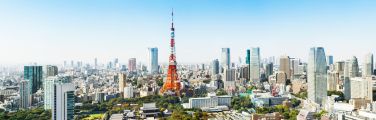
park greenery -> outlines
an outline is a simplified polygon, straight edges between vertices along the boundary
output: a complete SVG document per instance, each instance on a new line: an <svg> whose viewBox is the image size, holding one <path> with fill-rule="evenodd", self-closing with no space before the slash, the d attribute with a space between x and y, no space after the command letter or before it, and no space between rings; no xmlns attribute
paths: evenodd
<svg viewBox="0 0 376 120"><path fill-rule="evenodd" d="M51 111L49 110L44 110L43 107L40 107L31 109L23 110L19 110L16 112L12 112L0 111L0 120L50 120L51 118Z"/></svg>

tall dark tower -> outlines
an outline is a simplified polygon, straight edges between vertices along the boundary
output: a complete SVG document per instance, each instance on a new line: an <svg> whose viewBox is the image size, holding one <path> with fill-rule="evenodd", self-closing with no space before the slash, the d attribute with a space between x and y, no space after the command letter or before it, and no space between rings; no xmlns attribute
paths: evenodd
<svg viewBox="0 0 376 120"><path fill-rule="evenodd" d="M178 77L177 70L177 66L175 48L175 43L174 36L175 38L174 30L175 32L173 21L173 12L172 10L171 17L172 15L171 24L171 30L170 49L169 64L167 76L167 79L163 86L160 90L160 94L175 95L180 96L180 81Z"/></svg>

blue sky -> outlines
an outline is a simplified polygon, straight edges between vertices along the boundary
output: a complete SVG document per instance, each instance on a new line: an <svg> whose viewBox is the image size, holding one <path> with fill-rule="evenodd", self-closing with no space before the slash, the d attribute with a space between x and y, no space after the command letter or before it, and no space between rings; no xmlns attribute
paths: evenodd
<svg viewBox="0 0 376 120"><path fill-rule="evenodd" d="M96 56L103 63L118 57L120 62L124 63L133 56L143 63L147 60L147 47L159 47L159 61L164 63L168 60L170 17L170 9L174 7L175 17L177 57L178 63L204 63L220 57L220 47L230 47L232 60L237 62L239 57L244 57L246 48L260 46L262 57L286 55L306 59L308 56L309 48L315 46L323 46L328 54L334 55L335 60L343 60L355 55L361 59L366 53L376 51L376 1L368 0L262 0L192 0L188 1L178 0L112 0L108 1L100 0L67 0L61 1L29 0L2 0L0 4L0 64L20 64L34 62L45 64L61 63L65 60L80 60L91 63Z"/></svg>

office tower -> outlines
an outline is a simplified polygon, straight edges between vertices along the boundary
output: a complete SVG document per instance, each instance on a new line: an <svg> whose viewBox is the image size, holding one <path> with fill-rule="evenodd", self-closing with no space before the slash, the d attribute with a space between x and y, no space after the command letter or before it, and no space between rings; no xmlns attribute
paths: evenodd
<svg viewBox="0 0 376 120"><path fill-rule="evenodd" d="M250 49L247 49L246 54L246 64L249 65L250 63Z"/></svg>
<svg viewBox="0 0 376 120"><path fill-rule="evenodd" d="M339 61L335 63L335 71L340 75L338 76L342 79L344 75L345 63L345 61Z"/></svg>
<svg viewBox="0 0 376 120"><path fill-rule="evenodd" d="M175 30L173 22L173 11L172 14L172 19L171 28L170 51L169 64L168 69L167 78L165 82L160 90L160 94L165 94L167 93L169 95L174 94L178 96L180 96L180 87L181 85L178 74L177 73L177 66L175 48L175 38L174 40L175 35L174 32Z"/></svg>
<svg viewBox="0 0 376 120"><path fill-rule="evenodd" d="M221 57L222 57L221 61L221 65L222 69L229 69L230 67L230 62L231 64L230 59L230 48L222 48L222 52Z"/></svg>
<svg viewBox="0 0 376 120"><path fill-rule="evenodd" d="M58 83L69 83L70 81L68 77L56 76L51 76L47 77L44 81L44 109L46 110L51 109L53 108L54 100L54 85Z"/></svg>
<svg viewBox="0 0 376 120"><path fill-rule="evenodd" d="M211 65L212 71L212 76L217 75L215 74L219 74L219 69L220 71L219 65L219 61L220 60L216 59L214 60L213 60Z"/></svg>
<svg viewBox="0 0 376 120"><path fill-rule="evenodd" d="M337 84L339 80L339 76L338 72L330 70L328 73L327 82L327 88L329 91L333 91L337 90ZM331 65L333 65L332 63Z"/></svg>
<svg viewBox="0 0 376 120"><path fill-rule="evenodd" d="M355 77L360 77L359 71L359 67L357 58L354 56L353 57L351 60L351 66L349 70L350 76L350 78Z"/></svg>
<svg viewBox="0 0 376 120"><path fill-rule="evenodd" d="M52 112L52 120L73 120L74 118L74 106L75 102L74 97L75 99L74 92L75 88L74 84L70 83L56 83L54 86L54 102Z"/></svg>
<svg viewBox="0 0 376 120"><path fill-rule="evenodd" d="M363 72L363 77L368 77L373 75L373 68L374 70L373 65L373 54L369 53L367 54L366 55L364 59L363 68L362 74Z"/></svg>
<svg viewBox="0 0 376 120"><path fill-rule="evenodd" d="M124 98L133 98L134 97L134 93L133 86L132 85L128 85L122 89L125 89L123 90L124 92L124 96L123 94Z"/></svg>
<svg viewBox="0 0 376 120"><path fill-rule="evenodd" d="M20 101L19 108L26 109L30 107L31 105L31 95L29 89L29 81L23 80L21 81L20 82L20 87L19 85L20 89L19 87L20 91L19 89L20 93L19 93L20 95Z"/></svg>
<svg viewBox="0 0 376 120"><path fill-rule="evenodd" d="M292 58L294 59L291 59L291 66L292 70L291 73L292 77L294 75L301 75L301 73L299 71L300 59L296 58Z"/></svg>
<svg viewBox="0 0 376 120"><path fill-rule="evenodd" d="M231 95L231 93L233 93L234 92L236 88L235 86L236 74L236 70L234 69L225 69L224 72L224 80L223 78L224 86L224 90L228 92L227 93Z"/></svg>
<svg viewBox="0 0 376 120"><path fill-rule="evenodd" d="M150 73L153 74L157 74L159 70L158 69L158 48L154 47L155 48L151 48L147 49L149 50L149 56L148 54L149 59L149 63L148 68Z"/></svg>
<svg viewBox="0 0 376 120"><path fill-rule="evenodd" d="M32 94L36 92L42 87L42 81L43 73L42 66L24 66L24 79L28 81L29 81L29 89L30 94Z"/></svg>
<svg viewBox="0 0 376 120"><path fill-rule="evenodd" d="M260 48L258 47L256 47L251 49L250 70L250 78L251 82L256 83L260 83Z"/></svg>
<svg viewBox="0 0 376 120"><path fill-rule="evenodd" d="M308 95L308 99L318 104L322 104L322 100L326 99L327 95L327 77L326 58L324 48L320 47L314 47L310 49L308 64L307 76L308 82L308 91L307 89Z"/></svg>
<svg viewBox="0 0 376 120"><path fill-rule="evenodd" d="M352 67L351 62L352 61L348 60L343 63L345 63L344 66L344 89L343 87L344 91L344 96L346 100L349 100L351 97L351 90L350 75L350 70Z"/></svg>
<svg viewBox="0 0 376 120"><path fill-rule="evenodd" d="M267 78L271 75L273 74L273 63L269 62L271 63L266 64L265 74Z"/></svg>
<svg viewBox="0 0 376 120"><path fill-rule="evenodd" d="M291 79L290 64L290 60L289 56L281 56L280 58L280 62L279 71L286 73L287 77L287 79Z"/></svg>
<svg viewBox="0 0 376 120"><path fill-rule="evenodd" d="M328 55L327 57L328 65L334 64L333 63L333 56L332 55Z"/></svg>
<svg viewBox="0 0 376 120"><path fill-rule="evenodd" d="M94 69L98 69L98 59L96 57L94 60Z"/></svg>
<svg viewBox="0 0 376 120"><path fill-rule="evenodd" d="M372 101L372 83L372 77L363 77L365 78L359 77L353 77L355 78L350 78L351 95L351 99L363 98L364 99Z"/></svg>
<svg viewBox="0 0 376 120"><path fill-rule="evenodd" d="M54 76L58 75L58 67L56 66L51 65L47 65L45 68L46 74L45 72L45 77Z"/></svg>
<svg viewBox="0 0 376 120"><path fill-rule="evenodd" d="M133 72L133 73L137 72L136 63L136 58L130 58L128 62L128 70L129 72Z"/></svg>
<svg viewBox="0 0 376 120"><path fill-rule="evenodd" d="M122 93L126 84L126 74L124 73L120 73L117 75L119 75L118 79L119 77L119 92Z"/></svg>
<svg viewBox="0 0 376 120"><path fill-rule="evenodd" d="M237 70L239 70L238 73L239 77L237 78L241 79L242 78L246 80L249 80L249 72L250 74L249 69L249 65L243 65Z"/></svg>

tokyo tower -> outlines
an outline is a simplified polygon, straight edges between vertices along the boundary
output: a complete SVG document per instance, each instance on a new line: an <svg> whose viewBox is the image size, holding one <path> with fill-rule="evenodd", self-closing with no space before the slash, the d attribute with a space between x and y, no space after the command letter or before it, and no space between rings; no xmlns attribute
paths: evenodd
<svg viewBox="0 0 376 120"><path fill-rule="evenodd" d="M175 43L174 36L175 38L174 30L175 32L173 21L173 12L172 10L171 17L172 15L171 22L171 31L170 48L169 65L168 69L167 78L163 86L160 90L160 94L175 95L180 96L180 81L178 77L177 70L177 66L175 48Z"/></svg>

